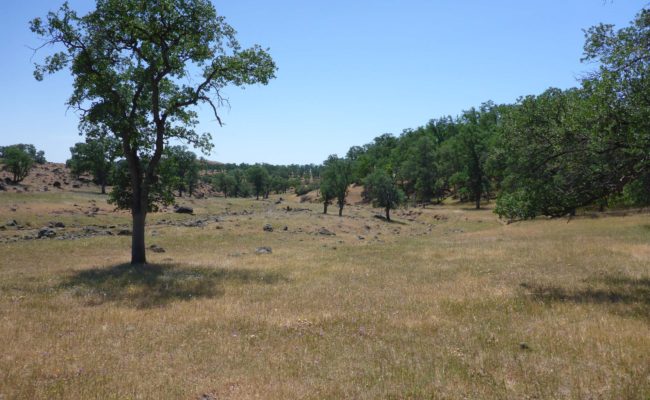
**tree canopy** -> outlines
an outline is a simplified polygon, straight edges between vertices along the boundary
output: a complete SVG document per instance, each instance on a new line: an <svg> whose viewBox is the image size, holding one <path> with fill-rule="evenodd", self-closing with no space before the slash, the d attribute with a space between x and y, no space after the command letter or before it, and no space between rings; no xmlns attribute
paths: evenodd
<svg viewBox="0 0 650 400"><path fill-rule="evenodd" d="M157 181L157 171L166 143L171 139L181 140L207 152L211 147L211 135L194 130L199 120L195 105L206 104L213 110L216 120L221 122L218 107L223 102L222 89L229 85L267 84L274 76L276 67L268 52L256 45L246 49L241 48L236 38L236 33L208 0L163 0L154 2L146 0L97 0L95 9L81 17L65 3L57 12L50 12L45 19L37 18L31 21L31 30L46 41L42 47L53 44L57 50L36 66L34 74L39 81L46 75L68 68L74 77L72 94L67 102L69 106L80 111L80 126L85 135L92 138L98 127L119 139L128 168L132 197L131 210L133 219L132 264L145 263L144 226L150 199L149 190Z"/></svg>

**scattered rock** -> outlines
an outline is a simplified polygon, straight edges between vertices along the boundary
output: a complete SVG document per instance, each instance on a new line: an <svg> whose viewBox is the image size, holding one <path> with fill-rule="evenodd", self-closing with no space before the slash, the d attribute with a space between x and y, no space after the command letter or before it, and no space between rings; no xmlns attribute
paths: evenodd
<svg viewBox="0 0 650 400"><path fill-rule="evenodd" d="M183 226L190 227L201 227L204 225L204 221L202 220L195 220L193 221L189 221L182 224Z"/></svg>
<svg viewBox="0 0 650 400"><path fill-rule="evenodd" d="M39 230L38 234L38 238L52 238L56 236L56 232L50 228L48 227L47 227Z"/></svg>
<svg viewBox="0 0 650 400"><path fill-rule="evenodd" d="M218 225L214 228L218 230L220 230L224 228L222 227L224 226Z"/></svg>
<svg viewBox="0 0 650 400"><path fill-rule="evenodd" d="M175 209L176 214L177 213L184 214L193 214L193 208L186 206L180 206Z"/></svg>
<svg viewBox="0 0 650 400"><path fill-rule="evenodd" d="M360 235L357 236L358 240L365 240L365 237Z"/></svg>
<svg viewBox="0 0 650 400"><path fill-rule="evenodd" d="M55 222L54 225L55 228L65 228L65 224L62 222Z"/></svg>
<svg viewBox="0 0 650 400"><path fill-rule="evenodd" d="M318 232L318 234L326 236L335 236L335 233L334 233L330 231L324 227L322 227Z"/></svg>
<svg viewBox="0 0 650 400"><path fill-rule="evenodd" d="M530 346L526 343L525 342L521 342L519 345L520 349L523 350L531 350Z"/></svg>
<svg viewBox="0 0 650 400"><path fill-rule="evenodd" d="M61 182L57 181L56 181L51 185L54 187L60 189L61 187Z"/></svg>
<svg viewBox="0 0 650 400"><path fill-rule="evenodd" d="M164 253L165 251L165 249L155 244L152 244L149 248L152 252L157 253Z"/></svg>
<svg viewBox="0 0 650 400"><path fill-rule="evenodd" d="M13 227L18 226L18 224L16 220L8 220L5 225L6 226Z"/></svg>
<svg viewBox="0 0 650 400"><path fill-rule="evenodd" d="M90 235L99 233L99 229L96 227L91 226L87 226L83 228L85 233Z"/></svg>
<svg viewBox="0 0 650 400"><path fill-rule="evenodd" d="M258 254L272 254L272 248L263 246L264 247L259 247L255 249L255 253Z"/></svg>
<svg viewBox="0 0 650 400"><path fill-rule="evenodd" d="M266 224L263 226L263 230L266 232L273 232L273 228L271 224Z"/></svg>
<svg viewBox="0 0 650 400"><path fill-rule="evenodd" d="M132 231L129 229L122 229L116 234L119 236L128 236L132 234Z"/></svg>
<svg viewBox="0 0 650 400"><path fill-rule="evenodd" d="M81 184L77 183L73 183L72 186L74 188L81 188Z"/></svg>

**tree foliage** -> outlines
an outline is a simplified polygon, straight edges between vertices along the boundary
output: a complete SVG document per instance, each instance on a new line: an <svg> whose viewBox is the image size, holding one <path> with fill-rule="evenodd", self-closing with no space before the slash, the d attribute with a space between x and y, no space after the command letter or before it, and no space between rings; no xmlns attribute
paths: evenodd
<svg viewBox="0 0 650 400"><path fill-rule="evenodd" d="M27 177L35 161L33 157L25 147L20 145L15 145L11 146L3 147L2 156L3 168L7 171L12 174L12 183L20 183L25 177Z"/></svg>
<svg viewBox="0 0 650 400"><path fill-rule="evenodd" d="M364 183L374 206L384 208L385 212L386 220L390 221L390 210L398 207L404 200L404 193L399 189L391 176L382 169L378 169L366 177Z"/></svg>
<svg viewBox="0 0 650 400"><path fill-rule="evenodd" d="M253 191L258 200L260 195L266 198L269 190L270 176L268 172L264 166L260 165L255 165L247 170L246 175L248 182L252 185Z"/></svg>
<svg viewBox="0 0 650 400"><path fill-rule="evenodd" d="M102 194L106 194L106 187L109 182L111 176L115 165L115 161L121 153L120 144L118 140L111 136L100 136L96 139L87 139L86 142L77 143L70 148L71 158L66 161L66 166L70 169L72 174L77 177L84 173L91 173L96 183L100 185Z"/></svg>
<svg viewBox="0 0 650 400"><path fill-rule="evenodd" d="M496 211L500 216L511 219L534 218L539 215L560 216L573 213L584 207L628 204L641 205L650 204L650 66L650 11L644 8L629 26L617 30L611 25L602 24L587 30L583 61L597 61L598 69L581 81L579 87L565 90L551 88L541 94L522 97L513 104L499 105L489 102L463 112L457 117L442 117L415 129L406 129L398 136L383 134L365 146L353 146L347 153L355 182L371 182L370 176L386 172L411 203L425 205L432 200L441 201L447 197L474 202L477 209L485 201L497 197ZM377 198L367 186L367 198Z"/></svg>
<svg viewBox="0 0 650 400"><path fill-rule="evenodd" d="M275 65L267 52L258 46L242 49L237 40L235 31L217 12L209 0L162 0L153 2L146 0L97 0L95 9L81 17L65 3L57 12L50 12L45 19L36 18L31 23L31 29L49 44L57 46L57 50L36 67L34 74L39 79L68 67L74 77L73 90L67 105L81 111L81 129L90 138L98 130L106 131L120 140L128 168L132 197L131 209L133 220L132 264L145 263L144 228L147 210L151 208L149 192L159 181L157 171L166 143L171 139L178 139L206 151L211 148L211 136L195 131L198 120L195 106L205 104L213 110L216 120L221 121L217 109L223 100L221 90L228 85L241 86L258 83L265 84L274 77Z"/></svg>
<svg viewBox="0 0 650 400"><path fill-rule="evenodd" d="M163 179L167 179L178 191L178 195L182 197L184 192L187 192L191 198L199 182L199 174L200 166L196 154L189 150L184 146L170 146L165 149L164 154L161 160L160 172L159 174Z"/></svg>
<svg viewBox="0 0 650 400"><path fill-rule="evenodd" d="M325 213L327 212L327 204L336 198L339 209L339 216L341 216L345 205L349 186L352 182L352 174L350 162L348 160L339 158L335 155L332 155L325 161L320 184L321 197L324 203Z"/></svg>

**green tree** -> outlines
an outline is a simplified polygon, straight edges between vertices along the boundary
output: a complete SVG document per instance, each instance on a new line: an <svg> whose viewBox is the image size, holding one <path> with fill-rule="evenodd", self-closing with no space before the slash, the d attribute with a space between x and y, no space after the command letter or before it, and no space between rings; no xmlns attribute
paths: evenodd
<svg viewBox="0 0 650 400"><path fill-rule="evenodd" d="M46 160L44 150L37 151L35 146L32 144L15 144L15 145L0 147L0 158L3 158L4 149L8 148L13 147L17 148L25 152L33 159L35 163L39 164L43 164L47 162Z"/></svg>
<svg viewBox="0 0 650 400"><path fill-rule="evenodd" d="M455 153L451 158L457 163L449 182L454 184L459 191L466 191L474 202L476 209L480 209L483 195L489 193L491 183L488 171L488 162L493 140L496 134L499 115L497 106L490 102L486 102L477 110L473 108L465 112L459 120L459 133L449 140L451 151Z"/></svg>
<svg viewBox="0 0 650 400"><path fill-rule="evenodd" d="M248 169L246 174L248 181L252 185L257 201L260 195L265 195L268 184L270 180L270 177L265 167L258 165L254 165Z"/></svg>
<svg viewBox="0 0 650 400"><path fill-rule="evenodd" d="M229 195L235 197L240 193L240 189L238 185L238 182L236 178L233 173L227 173L224 178L223 191L225 196Z"/></svg>
<svg viewBox="0 0 650 400"><path fill-rule="evenodd" d="M120 145L118 140L111 136L104 136L97 139L89 139L84 142L76 144L70 148L71 158L66 161L66 165L76 177L84 173L91 173L96 183L100 185L102 194L106 194L106 185L108 184L116 159L120 153Z"/></svg>
<svg viewBox="0 0 650 400"><path fill-rule="evenodd" d="M498 139L499 154L504 158L500 163L504 166L502 188L495 211L502 216L510 218L532 218L538 215L561 216L575 213L577 208L595 203L607 198L610 194L619 192L629 179L625 176L633 171L625 163L625 150L616 146L607 130L616 124L603 128L600 120L604 114L598 99L582 89L572 89L564 91L557 89L550 89L538 96L529 96L523 99L504 116L503 130Z"/></svg>
<svg viewBox="0 0 650 400"><path fill-rule="evenodd" d="M226 173L221 172L223 173L218 173L212 177L211 183L214 190L224 193L224 197L228 197L228 194L226 190Z"/></svg>
<svg viewBox="0 0 650 400"><path fill-rule="evenodd" d="M341 216L345 205L349 186L352 182L352 174L350 162L348 160L339 158L335 155L332 155L325 161L322 173L322 178L320 184L321 198L322 196L325 206L324 214L327 210L327 200L337 199L337 204L339 208L339 216Z"/></svg>
<svg viewBox="0 0 650 400"><path fill-rule="evenodd" d="M426 135L422 135L410 147L406 153L407 159L401 164L404 171L404 179L409 182L416 195L416 199L424 204L430 202L437 194L437 188L438 174L436 161L437 157L436 152L437 148L432 138Z"/></svg>
<svg viewBox="0 0 650 400"><path fill-rule="evenodd" d="M165 149L161 162L161 170L170 175L170 179L174 179L176 183L176 189L180 198L186 190L191 198L193 192L197 185L199 180L199 172L200 166L196 154L189 150L184 146L170 146Z"/></svg>
<svg viewBox="0 0 650 400"><path fill-rule="evenodd" d="M323 179L320 184L319 190L320 192L320 199L324 206L323 210L323 214L327 214L328 206L332 204L332 200L336 198L334 184L334 182L328 179ZM297 189L298 195L303 189ZM305 189L306 194L310 189Z"/></svg>
<svg viewBox="0 0 650 400"><path fill-rule="evenodd" d="M398 207L404 200L404 193L399 189L391 176L387 174L384 170L379 169L366 177L364 184L375 207L382 207L385 211L386 220L390 221L390 210Z"/></svg>
<svg viewBox="0 0 650 400"><path fill-rule="evenodd" d="M273 191L277 194L286 193L289 187L288 178L277 175L272 175L270 184Z"/></svg>
<svg viewBox="0 0 650 400"><path fill-rule="evenodd" d="M650 70L650 11L643 9L629 26L617 30L611 25L601 24L587 30L583 61L597 61L599 69L582 81L582 87L568 90L551 89L538 96L529 96L520 100L505 115L502 132L498 139L498 159L496 164L503 167L502 189L498 199L496 212L508 218L533 218L539 214L557 216L575 213L577 208L594 204L603 205L610 199L616 200L621 192L628 198L644 199L643 191L648 191L646 176L650 168L650 161L647 156L650 150Z"/></svg>
<svg viewBox="0 0 650 400"><path fill-rule="evenodd" d="M173 192L176 188L178 183L177 177L174 174L165 172L165 165L161 163L161 168L159 168L154 180L149 186L147 204L147 212L153 212L158 211L160 207L173 204L174 200ZM133 203L133 197L132 188L130 184L131 178L129 166L127 161L123 159L116 162L111 174L110 180L113 185L109 194L108 202L115 205L121 209L127 209Z"/></svg>
<svg viewBox="0 0 650 400"><path fill-rule="evenodd" d="M34 163L34 159L29 152L17 145L12 146L8 146L3 149L2 160L4 165L3 168L12 174L12 182L15 184L21 182L26 177L27 177Z"/></svg>
<svg viewBox="0 0 650 400"><path fill-rule="evenodd" d="M644 7L636 16L631 25L615 30L613 25L601 24L587 30L583 61L598 62L599 68L595 73L583 80L583 87L592 99L591 112L596 114L595 122L598 129L597 141L600 147L599 151L606 155L607 160L618 165L619 175L612 177L625 185L629 183L637 186L637 195L644 196L638 191L643 185L649 194L650 187L643 184L650 182L645 178L650 172L650 161L647 156L650 152L650 74L650 9ZM621 184L612 186L617 190L621 189Z"/></svg>
<svg viewBox="0 0 650 400"><path fill-rule="evenodd" d="M226 173L225 172L216 174L212 180L212 184L214 189L223 193L224 197L237 197L240 193L240 187L242 183L236 178L234 170Z"/></svg>
<svg viewBox="0 0 650 400"><path fill-rule="evenodd" d="M210 134L198 134L194 128L198 122L195 106L205 102L214 112L216 119L220 121L217 108L222 101L221 90L228 85L266 84L274 75L276 68L269 54L258 46L243 50L236 40L235 32L216 11L210 0L131 0L125 1L97 0L95 9L81 17L65 3L57 12L50 12L45 19L35 18L30 29L50 44L63 49L47 57L35 70L35 77L40 80L46 74L69 68L74 78L73 89L68 105L82 111L82 124L105 127L107 131L120 140L129 171L131 202L130 207L133 225L131 264L145 264L145 223L150 200L149 191L157 180L157 171L166 143L173 138L184 141L204 151L211 149Z"/></svg>

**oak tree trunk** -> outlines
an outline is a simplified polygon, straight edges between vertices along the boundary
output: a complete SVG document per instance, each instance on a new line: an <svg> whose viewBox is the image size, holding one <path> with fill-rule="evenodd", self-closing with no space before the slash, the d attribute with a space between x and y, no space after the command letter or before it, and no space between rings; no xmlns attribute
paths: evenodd
<svg viewBox="0 0 650 400"><path fill-rule="evenodd" d="M141 164L139 159L135 155L131 155L127 158L131 175L132 201L131 214L132 212L132 242L131 265L146 264L145 229L145 224L148 207L148 194L147 187L141 172Z"/></svg>
<svg viewBox="0 0 650 400"><path fill-rule="evenodd" d="M145 232L146 207L145 205L145 210L132 210L132 248L131 263L132 265L139 264L146 264Z"/></svg>

